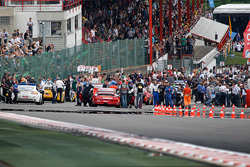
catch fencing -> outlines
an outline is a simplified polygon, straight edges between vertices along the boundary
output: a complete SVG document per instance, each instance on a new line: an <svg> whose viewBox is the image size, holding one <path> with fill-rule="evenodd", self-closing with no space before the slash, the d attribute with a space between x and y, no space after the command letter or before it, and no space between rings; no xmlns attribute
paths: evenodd
<svg viewBox="0 0 250 167"><path fill-rule="evenodd" d="M58 51L50 52L39 55L25 57L15 58L11 58L1 57L1 74L1 78L7 70L10 74L16 73L16 79L22 75L25 76L29 75L37 80L41 77L50 77L55 78L57 75L61 78L67 78L68 75L77 75L77 66L81 65L92 66L96 66L100 65L102 71L105 70L130 67L136 66L145 65L145 48L144 39L134 39L132 40L126 40L114 41L99 43L95 43L85 44L62 50Z"/></svg>

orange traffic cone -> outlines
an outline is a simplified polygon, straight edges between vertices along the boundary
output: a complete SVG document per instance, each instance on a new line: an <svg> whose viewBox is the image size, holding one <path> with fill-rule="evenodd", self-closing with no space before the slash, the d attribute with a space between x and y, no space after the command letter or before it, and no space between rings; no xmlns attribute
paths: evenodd
<svg viewBox="0 0 250 167"><path fill-rule="evenodd" d="M196 111L196 108L195 103L193 107Z"/></svg>
<svg viewBox="0 0 250 167"><path fill-rule="evenodd" d="M225 118L225 116L223 110L221 110L220 114L220 118Z"/></svg>
<svg viewBox="0 0 250 167"><path fill-rule="evenodd" d="M195 117L195 114L194 109L192 109L190 115L192 116L190 117Z"/></svg>
<svg viewBox="0 0 250 167"><path fill-rule="evenodd" d="M209 118L213 118L212 108L211 110L210 108L209 117Z"/></svg>
<svg viewBox="0 0 250 167"><path fill-rule="evenodd" d="M179 107L179 117L182 117L183 116L181 104Z"/></svg>
<svg viewBox="0 0 250 167"><path fill-rule="evenodd" d="M188 117L188 108L186 108L185 113L185 117Z"/></svg>
<svg viewBox="0 0 250 167"><path fill-rule="evenodd" d="M225 110L225 106L224 103L222 109Z"/></svg>
<svg viewBox="0 0 250 167"><path fill-rule="evenodd" d="M240 115L240 119L244 119L244 111L242 110Z"/></svg>
<svg viewBox="0 0 250 167"><path fill-rule="evenodd" d="M246 110L248 106L246 105L248 104L245 104L245 108Z"/></svg>
<svg viewBox="0 0 250 167"><path fill-rule="evenodd" d="M200 117L200 109L198 107L197 116L198 117Z"/></svg>
<svg viewBox="0 0 250 167"><path fill-rule="evenodd" d="M160 113L162 113L159 115L165 115L164 110L164 108L162 104L161 109Z"/></svg>
<svg viewBox="0 0 250 167"><path fill-rule="evenodd" d="M170 116L172 116L173 112L173 110L171 106L170 108Z"/></svg>
<svg viewBox="0 0 250 167"><path fill-rule="evenodd" d="M165 104L164 106L164 115L168 114L167 113L167 108Z"/></svg>
<svg viewBox="0 0 250 167"><path fill-rule="evenodd" d="M214 110L214 105L212 103L212 110Z"/></svg>
<svg viewBox="0 0 250 167"><path fill-rule="evenodd" d="M173 116L177 116L177 112L176 107L174 104L173 111Z"/></svg>
<svg viewBox="0 0 250 167"><path fill-rule="evenodd" d="M234 110L235 109L235 105L233 103L232 109Z"/></svg>
<svg viewBox="0 0 250 167"><path fill-rule="evenodd" d="M206 110L205 104L203 107L203 118L205 118Z"/></svg>
<svg viewBox="0 0 250 167"><path fill-rule="evenodd" d="M235 119L235 112L236 111L232 110L231 118L234 119Z"/></svg>

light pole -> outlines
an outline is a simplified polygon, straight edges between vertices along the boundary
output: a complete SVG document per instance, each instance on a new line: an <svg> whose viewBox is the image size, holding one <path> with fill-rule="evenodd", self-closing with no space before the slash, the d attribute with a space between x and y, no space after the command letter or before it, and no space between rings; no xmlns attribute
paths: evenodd
<svg viewBox="0 0 250 167"><path fill-rule="evenodd" d="M42 27L43 43L43 53L45 53L45 31L44 33L45 29L45 23L41 21L39 21L39 23Z"/></svg>

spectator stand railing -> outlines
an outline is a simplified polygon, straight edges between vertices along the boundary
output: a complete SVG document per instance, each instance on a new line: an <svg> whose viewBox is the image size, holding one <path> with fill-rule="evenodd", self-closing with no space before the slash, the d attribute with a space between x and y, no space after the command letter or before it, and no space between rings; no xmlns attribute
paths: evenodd
<svg viewBox="0 0 250 167"><path fill-rule="evenodd" d="M80 7L80 6L82 3L82 1L80 0L40 0L5 0L2 5L5 6L12 6L17 8L17 10L26 11L63 11L68 10L70 11L75 9L77 10L81 10ZM74 7L78 7L78 9L76 8Z"/></svg>

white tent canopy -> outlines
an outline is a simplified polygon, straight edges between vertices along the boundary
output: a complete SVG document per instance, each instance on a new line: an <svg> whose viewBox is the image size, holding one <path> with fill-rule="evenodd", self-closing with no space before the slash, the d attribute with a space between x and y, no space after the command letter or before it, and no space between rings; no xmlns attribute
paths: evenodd
<svg viewBox="0 0 250 167"><path fill-rule="evenodd" d="M246 13L246 14L248 13L249 15L250 11L250 4L225 4L227 5L222 5L216 8L215 9L213 12L215 14L225 14L225 13L229 14L233 14Z"/></svg>
<svg viewBox="0 0 250 167"><path fill-rule="evenodd" d="M191 31L192 35L195 35L205 39L219 43L220 43L223 38L226 34L229 28L229 26L212 20L201 17L199 21L197 23L193 28ZM216 32L218 36L218 38L219 39L215 40L215 36Z"/></svg>

